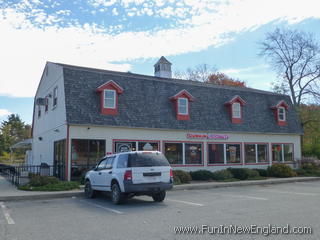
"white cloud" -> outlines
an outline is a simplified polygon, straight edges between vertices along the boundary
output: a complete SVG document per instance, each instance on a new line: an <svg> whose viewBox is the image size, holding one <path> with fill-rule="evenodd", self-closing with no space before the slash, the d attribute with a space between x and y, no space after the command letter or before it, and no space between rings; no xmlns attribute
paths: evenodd
<svg viewBox="0 0 320 240"><path fill-rule="evenodd" d="M11 114L13 114L11 112L6 109L0 109L0 118L2 118Z"/></svg>
<svg viewBox="0 0 320 240"><path fill-rule="evenodd" d="M29 97L33 96L39 81L45 62L50 61L125 71L130 70L130 64L112 64L112 62L120 62L129 61L140 58L146 58L175 55L195 51L203 50L211 46L219 46L233 40L227 37L231 33L238 33L252 30L262 25L277 20L284 20L290 23L297 22L312 17L320 18L320 11L316 8L317 0L293 1L285 0L281 1L275 0L264 1L248 0L231 0L227 1L217 0L181 0L176 3L158 0L135 0L115 1L94 0L96 7L101 6L115 8L116 4L120 4L132 7L125 10L129 16L158 14L157 18L162 14L164 18L178 18L178 27L165 29L144 31L124 31L119 27L110 28L115 32L107 33L105 29L96 24L83 24L75 23L63 28L57 24L64 19L59 15L67 16L69 12L59 12L59 14L48 14L40 10L33 10L34 22L29 19L31 13L24 10L30 5L30 1L20 6L19 10L11 8L0 10L0 23L1 41L0 50L1 82L0 95L9 95L19 97ZM140 8L136 7L145 3L149 3Z"/></svg>

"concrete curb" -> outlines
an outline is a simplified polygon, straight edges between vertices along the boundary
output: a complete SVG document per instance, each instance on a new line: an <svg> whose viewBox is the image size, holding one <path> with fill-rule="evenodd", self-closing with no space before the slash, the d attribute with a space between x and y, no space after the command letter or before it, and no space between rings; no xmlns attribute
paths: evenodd
<svg viewBox="0 0 320 240"><path fill-rule="evenodd" d="M81 197L84 196L84 192L82 190L78 190L77 191L73 191L53 192L48 192L46 193L42 192L38 194L24 194L18 195L4 196L0 196L0 202L16 201L29 200L43 200L59 198L77 197Z"/></svg>
<svg viewBox="0 0 320 240"><path fill-rule="evenodd" d="M197 183L189 184L177 185L170 191L189 190L208 189L213 188L232 187L243 186L258 185L279 184L288 183L299 182L316 181L320 181L320 177L295 177L295 178L273 179L261 180L257 180L230 182L221 182Z"/></svg>
<svg viewBox="0 0 320 240"><path fill-rule="evenodd" d="M197 183L186 184L180 185L176 185L171 191L191 190L208 189L214 188L233 187L243 186L258 185L278 184L298 182L316 181L320 181L320 177L298 177L294 178L277 179L257 180L248 181L228 182L219 182ZM29 200L43 200L59 198L78 197L84 197L84 193L82 189L78 190L58 192L43 192L31 194L28 191L28 194L24 194L21 191L21 195L0 196L0 202L16 201Z"/></svg>

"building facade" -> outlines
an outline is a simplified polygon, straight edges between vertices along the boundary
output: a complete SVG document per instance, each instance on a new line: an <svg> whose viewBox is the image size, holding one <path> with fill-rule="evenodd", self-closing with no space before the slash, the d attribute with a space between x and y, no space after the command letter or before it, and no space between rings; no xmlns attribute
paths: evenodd
<svg viewBox="0 0 320 240"><path fill-rule="evenodd" d="M33 121L33 164L46 163L50 165L64 164L66 166L63 173L67 179L75 179L81 177L87 169L96 164L104 155L118 152L136 150L157 150L164 153L174 168L190 171L205 169L213 171L229 167L265 168L275 162L289 164L293 164L295 160L301 158L301 147L300 138L302 130L289 96L254 89L225 86L219 86L192 81L175 79L171 79L171 64L163 56L155 65L155 76L150 76L88 68L48 62L44 70L35 98Z"/></svg>

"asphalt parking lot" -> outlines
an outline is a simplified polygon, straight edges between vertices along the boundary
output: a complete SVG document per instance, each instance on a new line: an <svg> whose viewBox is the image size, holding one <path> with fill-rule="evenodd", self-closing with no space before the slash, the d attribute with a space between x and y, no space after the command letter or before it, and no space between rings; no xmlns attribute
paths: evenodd
<svg viewBox="0 0 320 240"><path fill-rule="evenodd" d="M154 203L150 197L137 197L130 200L124 205L116 206L112 204L110 199L104 195L99 196L95 199L71 198L49 200L8 202L0 203L0 240L90 240L135 239L139 240L150 239L320 239L320 208L319 204L320 196L320 181L272 185L223 188L202 190L179 191L169 192L166 199L163 203ZM297 227L312 227L312 234L272 234L266 237L262 234L211 234L207 232L195 234L176 234L173 227L198 227L202 230L203 226L213 227L234 225L244 227L254 225L261 227L270 226L268 225L280 227L289 224L290 228Z"/></svg>

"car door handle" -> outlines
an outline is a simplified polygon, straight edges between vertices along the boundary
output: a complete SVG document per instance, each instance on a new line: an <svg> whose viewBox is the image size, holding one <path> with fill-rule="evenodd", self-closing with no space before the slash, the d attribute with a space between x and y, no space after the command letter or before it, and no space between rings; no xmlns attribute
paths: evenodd
<svg viewBox="0 0 320 240"><path fill-rule="evenodd" d="M112 174L112 171L109 171L109 174Z"/></svg>
<svg viewBox="0 0 320 240"><path fill-rule="evenodd" d="M97 174L101 175L103 173L100 172Z"/></svg>

